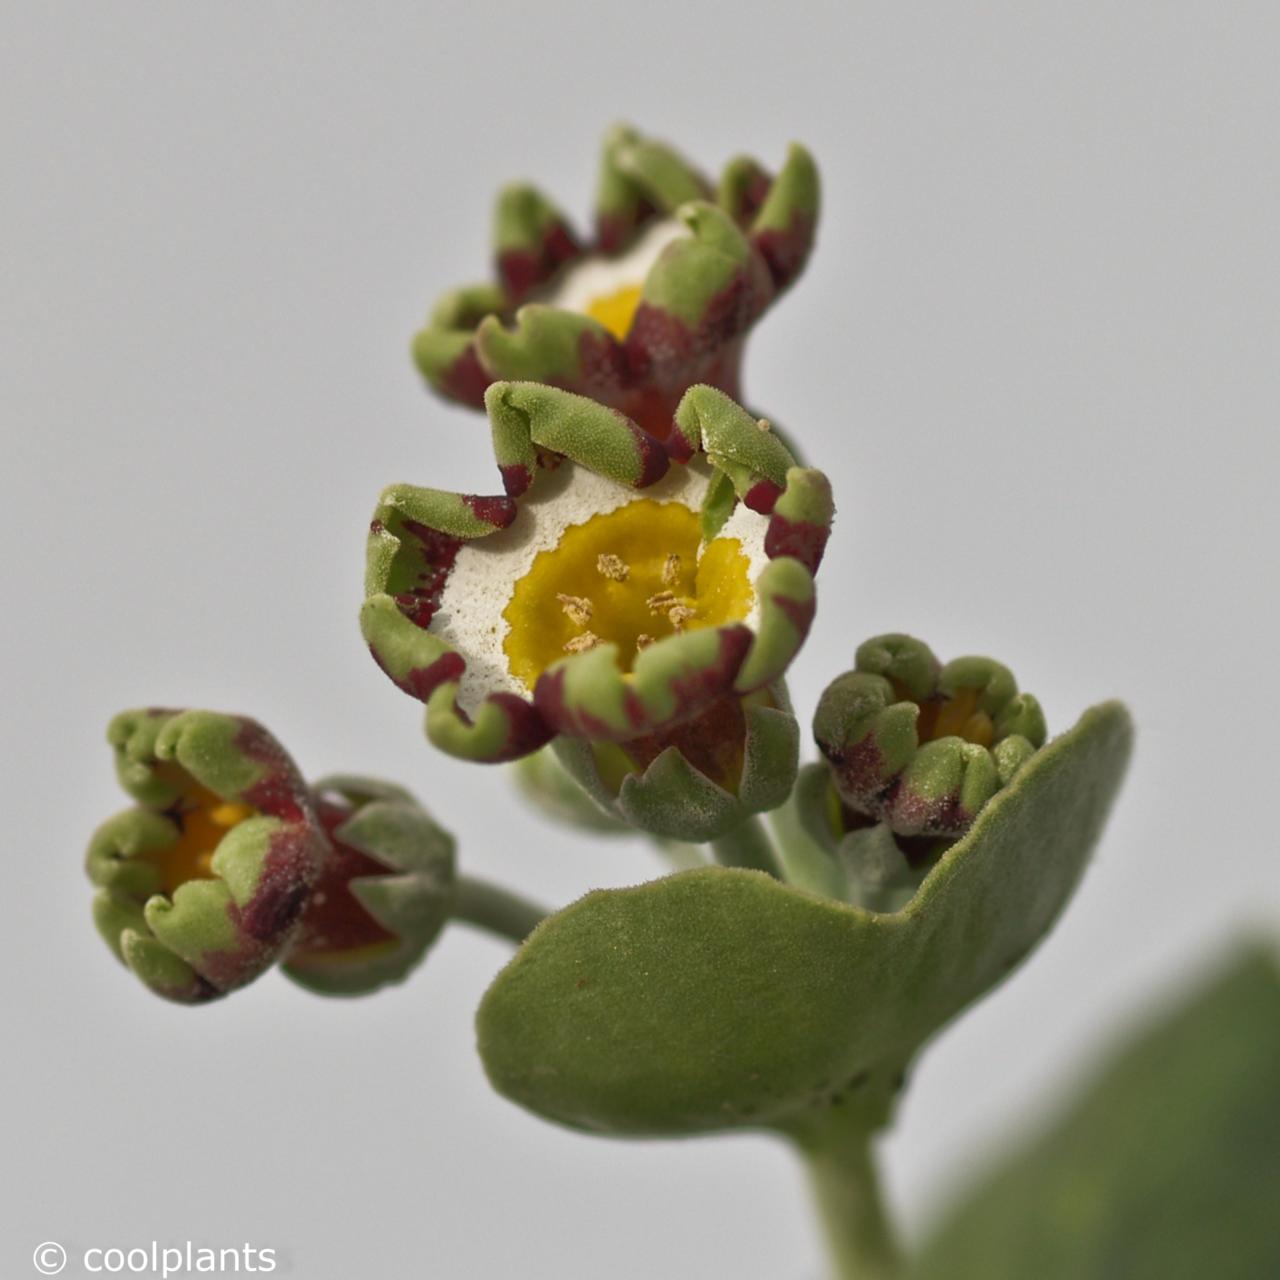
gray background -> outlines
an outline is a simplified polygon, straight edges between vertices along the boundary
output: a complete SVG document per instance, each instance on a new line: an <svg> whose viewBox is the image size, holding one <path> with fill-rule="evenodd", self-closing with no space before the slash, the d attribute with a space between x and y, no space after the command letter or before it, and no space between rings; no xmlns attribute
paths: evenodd
<svg viewBox="0 0 1280 1280"><path fill-rule="evenodd" d="M1025 972L945 1035L925 1059L886 1152L892 1194L916 1230L972 1155L1020 1128L1135 1011L1198 964L1235 925L1275 919L1277 314L1276 11L1268 4L747 5L102 3L5 3L0 20L0 137L3 150L4 574L4 1274L27 1275L31 1247L161 1243L275 1246L304 1280L394 1276L816 1276L820 1260L798 1174L785 1150L760 1136L622 1146L549 1128L488 1093L472 1049L471 1011L505 949L458 929L409 986L363 1002L324 1002L272 976L220 1006L190 1012L152 1000L109 960L90 927L81 853L90 828L121 805L100 734L113 710L143 701L251 711L284 738L308 772L358 768L410 783L462 837L464 863L554 902L658 873L642 843L601 847L528 818L498 772L443 759L422 742L417 711L370 664L356 634L364 524L380 486L395 479L488 491L495 482L481 420L427 398L406 356L408 337L440 290L485 273L490 194L507 177L535 176L580 219L586 215L600 132L617 117L674 140L710 169L744 148L775 164L794 135L821 158L827 196L819 248L804 281L762 325L748 352L751 399L792 427L835 480L841 509L815 631L792 680L803 715L861 637L890 628L926 635L942 655L989 650L1008 660L1061 728L1092 700L1122 693L1140 720L1140 753L1116 817L1069 917Z"/></svg>

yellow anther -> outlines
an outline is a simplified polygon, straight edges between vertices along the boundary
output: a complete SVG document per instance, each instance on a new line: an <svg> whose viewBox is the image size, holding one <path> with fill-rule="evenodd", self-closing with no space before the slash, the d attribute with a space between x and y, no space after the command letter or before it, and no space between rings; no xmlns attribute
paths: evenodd
<svg viewBox="0 0 1280 1280"><path fill-rule="evenodd" d="M646 601L647 608L652 612L659 613L668 611L679 603L675 593L669 590L665 590L648 597Z"/></svg>
<svg viewBox="0 0 1280 1280"><path fill-rule="evenodd" d="M591 619L593 610L590 599L561 593L557 593L556 597L565 615L577 626L585 626Z"/></svg>
<svg viewBox="0 0 1280 1280"><path fill-rule="evenodd" d="M629 566L617 555L610 553L602 553L597 556L597 570L605 577L618 582L624 582L628 579L630 571Z"/></svg>
<svg viewBox="0 0 1280 1280"><path fill-rule="evenodd" d="M532 691L541 673L567 653L580 653L600 645L615 645L619 669L628 673L638 651L682 628L687 631L743 620L749 612L754 596L749 575L750 563L737 539L719 537L704 545L699 511L678 502L640 498L566 528L555 545L538 552L527 572L516 581L502 616L509 627L502 646L512 675Z"/></svg>

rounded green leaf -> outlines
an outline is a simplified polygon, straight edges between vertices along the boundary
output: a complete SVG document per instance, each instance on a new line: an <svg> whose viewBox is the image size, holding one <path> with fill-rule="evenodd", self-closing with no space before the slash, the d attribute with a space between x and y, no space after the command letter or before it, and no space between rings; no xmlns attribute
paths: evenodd
<svg viewBox="0 0 1280 1280"><path fill-rule="evenodd" d="M1073 890L1120 781L1131 743L1130 717L1117 703L1098 707L1026 765L936 866L906 910L878 915L784 885L763 873L722 869L692 870L631 889L594 892L542 923L491 986L478 1013L479 1046L490 1079L499 1092L544 1117L586 1129L617 1134L681 1134L742 1126L796 1128L836 1100L874 1096L879 1120L895 1081L920 1045L950 1018L1001 980L1049 929Z"/></svg>

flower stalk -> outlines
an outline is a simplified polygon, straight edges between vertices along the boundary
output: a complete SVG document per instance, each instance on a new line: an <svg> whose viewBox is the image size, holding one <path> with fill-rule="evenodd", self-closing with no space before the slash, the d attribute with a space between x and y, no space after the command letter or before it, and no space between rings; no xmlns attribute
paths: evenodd
<svg viewBox="0 0 1280 1280"><path fill-rule="evenodd" d="M508 940L518 946L549 913L546 909L515 893L492 883L475 877L463 875L456 881L456 893L451 914L454 919Z"/></svg>
<svg viewBox="0 0 1280 1280"><path fill-rule="evenodd" d="M711 841L710 845L716 861L723 866L763 871L777 878L780 873L777 852L767 830L758 816L750 816L733 829Z"/></svg>
<svg viewBox="0 0 1280 1280"><path fill-rule="evenodd" d="M834 1275L839 1280L896 1280L905 1274L902 1254L884 1201L870 1135L862 1133L849 1134L844 1126L828 1124L801 1145L817 1209L823 1225Z"/></svg>

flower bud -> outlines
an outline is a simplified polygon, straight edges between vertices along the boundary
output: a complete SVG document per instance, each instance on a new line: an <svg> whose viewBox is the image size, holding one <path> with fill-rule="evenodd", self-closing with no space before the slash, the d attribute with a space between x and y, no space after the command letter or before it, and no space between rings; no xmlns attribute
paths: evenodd
<svg viewBox="0 0 1280 1280"><path fill-rule="evenodd" d="M333 847L281 967L298 984L323 994L362 995L404 979L421 960L446 924L453 900L455 876L454 838L435 824L407 791L372 779L341 776L321 780L314 788L316 812Z"/></svg>
<svg viewBox="0 0 1280 1280"><path fill-rule="evenodd" d="M275 962L294 934L329 849L308 792L290 757L270 734L251 719L205 711L152 710L130 711L114 718L108 731L122 785L139 804L105 822L92 837L87 860L88 875L99 891L94 901L94 921L113 952L154 992L180 1003L209 1001L252 980Z"/></svg>
<svg viewBox="0 0 1280 1280"><path fill-rule="evenodd" d="M890 634L871 638L857 649L855 670L836 678L822 695L814 720L814 737L828 763L839 798L853 813L885 823L900 837L956 837L964 832L983 807L1045 743L1044 716L1034 696L1019 693L1012 673L1004 665L984 657L963 657L941 666L927 645L906 635Z"/></svg>

